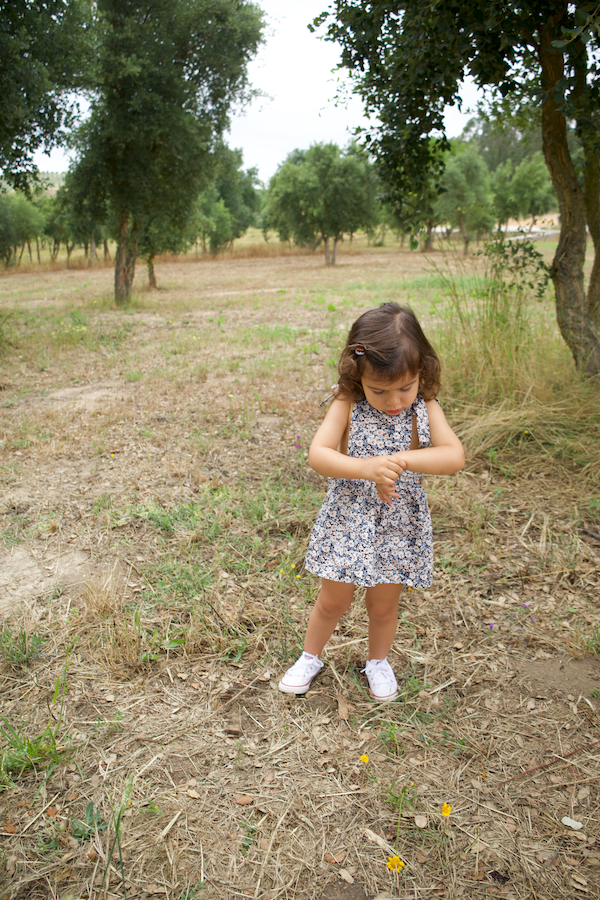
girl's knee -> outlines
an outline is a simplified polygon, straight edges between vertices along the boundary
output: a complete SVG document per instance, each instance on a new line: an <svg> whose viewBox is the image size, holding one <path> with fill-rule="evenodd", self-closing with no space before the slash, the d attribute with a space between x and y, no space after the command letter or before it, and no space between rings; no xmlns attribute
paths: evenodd
<svg viewBox="0 0 600 900"><path fill-rule="evenodd" d="M392 621L397 621L398 616L397 605L391 606L372 606L368 608L368 616L370 623L387 624Z"/></svg>
<svg viewBox="0 0 600 900"><path fill-rule="evenodd" d="M322 614L329 618L336 617L338 618L348 610L352 601L352 591L344 590L339 591L322 588L317 599L317 606Z"/></svg>
<svg viewBox="0 0 600 900"><path fill-rule="evenodd" d="M376 597L367 597L366 604L369 620L377 622L385 622L398 617L398 608L399 592L398 596Z"/></svg>

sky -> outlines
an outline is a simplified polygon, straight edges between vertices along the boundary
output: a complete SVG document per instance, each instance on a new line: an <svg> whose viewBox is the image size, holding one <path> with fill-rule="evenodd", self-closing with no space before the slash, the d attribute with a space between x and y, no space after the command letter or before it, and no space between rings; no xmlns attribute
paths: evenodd
<svg viewBox="0 0 600 900"><path fill-rule="evenodd" d="M266 39L249 68L250 83L263 95L256 98L242 111L234 111L227 141L232 148L242 148L245 168L256 167L260 179L266 184L290 152L297 148L304 149L316 142L334 142L342 146L347 145L355 128L364 122L361 100L352 95L345 103L335 103L341 74L335 70L340 58L339 47L308 31L307 25L328 6L328 0L258 0L266 15ZM467 85L463 91L463 113L452 107L445 113L448 136L458 136L471 116L467 110L475 105L477 96L475 88ZM68 166L68 156L61 150L55 150L48 156L36 154L36 163L42 171L64 171Z"/></svg>

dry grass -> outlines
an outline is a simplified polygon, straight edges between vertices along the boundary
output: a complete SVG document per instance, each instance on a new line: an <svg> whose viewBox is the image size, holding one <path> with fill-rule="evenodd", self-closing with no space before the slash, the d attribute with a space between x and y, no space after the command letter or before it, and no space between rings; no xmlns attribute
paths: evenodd
<svg viewBox="0 0 600 900"><path fill-rule="evenodd" d="M324 484L307 466L306 452L331 375L330 361L346 327L364 308L394 297L411 301L429 331L439 320L435 286L419 254L373 250L341 257L339 268L325 269L320 258L287 256L159 266L159 293L141 293L124 313L109 307L110 271L27 274L1 281L0 302L15 310L14 345L2 373L3 464L1 579L6 627L43 635L42 655L27 668L3 665L0 713L22 738L37 742L50 725L68 756L22 771L4 771L0 801L0 899L103 898L362 900L376 896L541 900L600 895L600 827L598 816L600 661L585 651L598 622L600 502L593 471L586 471L585 423L594 402L576 387L551 410L530 397L473 415L464 401L453 414L468 447L469 467L456 477L427 479L435 531L437 574L432 590L407 592L391 662L401 676L402 702L378 706L369 701L364 680L365 612L359 596L327 648L325 671L304 700L280 694L276 683L301 641L316 585L301 563ZM85 317L87 330L53 341L50 335L74 311ZM564 407L570 414L562 455L551 447ZM396 853L406 865L397 876L385 865ZM560 822L565 815L584 824L578 832Z"/></svg>

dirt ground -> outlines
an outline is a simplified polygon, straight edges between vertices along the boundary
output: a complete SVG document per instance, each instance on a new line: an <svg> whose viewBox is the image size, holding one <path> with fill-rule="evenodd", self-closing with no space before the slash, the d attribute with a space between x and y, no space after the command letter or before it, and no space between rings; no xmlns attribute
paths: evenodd
<svg viewBox="0 0 600 900"><path fill-rule="evenodd" d="M360 900L367 898L502 898L508 900L600 897L600 655L590 652L589 638L600 625L600 506L581 473L542 467L521 477L486 458L471 458L459 476L426 479L434 523L436 574L432 589L406 592L391 661L402 683L399 702L376 705L369 700L364 680L365 614L359 596L325 651L325 668L304 699L279 693L276 683L298 647L316 586L301 560L325 484L307 466L306 453L330 379L331 348L363 307L389 299L409 300L427 320L427 274L418 253L343 250L336 268L326 269L318 256L291 256L158 265L159 293L143 292L125 312L110 307L112 270L29 272L0 278L0 306L26 319L49 315L46 331L16 340L1 373L0 608L5 634L43 637L27 668L15 664L5 637L1 686L0 898L104 898ZM76 328L94 329L94 343L77 340ZM21 770L13 758L17 749L34 762ZM85 327L71 312L85 310Z"/></svg>

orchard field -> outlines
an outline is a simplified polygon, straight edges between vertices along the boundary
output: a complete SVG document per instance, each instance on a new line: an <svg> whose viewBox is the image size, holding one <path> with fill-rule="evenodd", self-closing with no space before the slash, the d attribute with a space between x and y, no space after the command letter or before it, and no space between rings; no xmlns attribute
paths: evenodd
<svg viewBox="0 0 600 900"><path fill-rule="evenodd" d="M341 247L336 266L324 267L322 255L247 248L215 260L157 261L158 291L147 291L140 265L130 306L114 309L112 268L7 271L0 278L0 686L0 898L8 900L129 898L307 900L432 897L519 900L600 897L600 442L597 386L580 382L557 332L550 291L537 300L513 283L490 292L483 278L484 261L390 247L375 248L358 239ZM365 309L391 299L411 304L441 354L446 378L441 403L466 446L467 468L455 477L427 477L437 564L432 590L405 592L391 662L401 678L401 698L389 705L370 702L363 673L366 627L360 593L326 649L324 670L304 699L279 693L276 682L299 650L317 584L302 565L310 529L323 497L324 481L308 468L307 451L335 373L335 361L349 324ZM537 248L549 260L553 249L549 240Z"/></svg>

